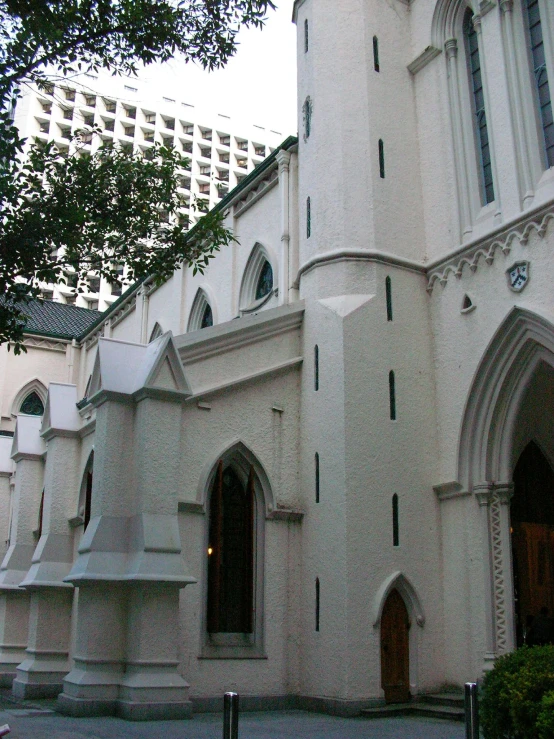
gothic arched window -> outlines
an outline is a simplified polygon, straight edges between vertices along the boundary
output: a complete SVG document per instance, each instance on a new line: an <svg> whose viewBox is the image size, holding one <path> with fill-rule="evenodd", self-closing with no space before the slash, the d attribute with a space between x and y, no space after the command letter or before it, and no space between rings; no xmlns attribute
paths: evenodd
<svg viewBox="0 0 554 739"><path fill-rule="evenodd" d="M264 297L270 293L273 287L273 271L270 263L266 260L261 269L256 288L255 299L258 300Z"/></svg>
<svg viewBox="0 0 554 739"><path fill-rule="evenodd" d="M253 621L254 603L254 563L255 509L254 472L252 465L245 482L231 465L226 466L220 460L216 473L210 501L210 521L208 551L207 631L211 634L218 633L251 634L254 629Z"/></svg>
<svg viewBox="0 0 554 739"><path fill-rule="evenodd" d="M481 199L483 206L495 200L492 164L485 105L485 94L483 85L478 35L473 23L473 12L469 7L464 16L463 27L469 75L470 93L472 104L476 144L478 172L480 180Z"/></svg>
<svg viewBox="0 0 554 739"><path fill-rule="evenodd" d="M44 413L44 405L41 399L37 393L33 391L26 396L21 405L19 411L20 413L29 415L42 416Z"/></svg>
<svg viewBox="0 0 554 739"><path fill-rule="evenodd" d="M207 303L206 303L202 316L200 328L205 328L213 326L213 316L211 306Z"/></svg>
<svg viewBox="0 0 554 739"><path fill-rule="evenodd" d="M239 310L243 314L259 310L262 306L270 304L272 296L277 294L276 285L275 261L271 258L268 251L259 243L254 246L248 260L244 272L241 285L239 299Z"/></svg>
<svg viewBox="0 0 554 739"><path fill-rule="evenodd" d="M83 519L84 530L86 530L91 517L92 488L93 484L93 475L94 451L91 451L89 458L86 465L82 480L79 504L79 515Z"/></svg>
<svg viewBox="0 0 554 739"><path fill-rule="evenodd" d="M194 331L210 327L214 325L214 315L212 306L204 289L199 288L194 299L191 309L187 331Z"/></svg>
<svg viewBox="0 0 554 739"><path fill-rule="evenodd" d="M554 167L554 121L548 72L547 59L541 15L541 5L539 0L523 0L523 14L526 27L532 75L534 86L535 103L538 115L547 167Z"/></svg>

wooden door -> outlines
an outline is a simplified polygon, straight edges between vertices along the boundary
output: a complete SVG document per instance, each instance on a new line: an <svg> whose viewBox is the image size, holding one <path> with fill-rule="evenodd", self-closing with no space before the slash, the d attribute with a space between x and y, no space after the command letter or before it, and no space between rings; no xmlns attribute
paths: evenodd
<svg viewBox="0 0 554 739"><path fill-rule="evenodd" d="M409 621L407 609L403 599L397 590L392 590L388 597L384 607L381 619L381 681L387 703L401 703L409 701L410 697L409 686Z"/></svg>
<svg viewBox="0 0 554 739"><path fill-rule="evenodd" d="M553 590L554 576L554 553L553 549L554 539L552 527L543 524L525 523L514 524L512 537L515 563L517 564L518 586L517 591L519 616L524 625L539 614L542 607L547 607L550 614L554 613L554 594Z"/></svg>

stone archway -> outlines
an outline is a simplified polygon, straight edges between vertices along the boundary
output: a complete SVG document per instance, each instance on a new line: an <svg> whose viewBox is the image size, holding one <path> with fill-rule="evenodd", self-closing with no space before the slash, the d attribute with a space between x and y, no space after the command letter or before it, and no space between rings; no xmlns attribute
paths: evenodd
<svg viewBox="0 0 554 739"><path fill-rule="evenodd" d="M513 575L511 504L514 493L514 474L519 459L530 442L537 440L549 459L554 459L554 326L542 317L516 307L510 313L489 344L477 371L468 398L461 434L458 474L463 487L474 496L479 505L482 525L483 558L488 571L484 583L486 604L488 613L486 659L511 651L520 641L523 625L516 621L517 606ZM518 512L521 508L519 498L514 504L513 517L517 527L523 520ZM521 529L516 534L516 557L521 548ZM523 477L529 478L528 468Z"/></svg>

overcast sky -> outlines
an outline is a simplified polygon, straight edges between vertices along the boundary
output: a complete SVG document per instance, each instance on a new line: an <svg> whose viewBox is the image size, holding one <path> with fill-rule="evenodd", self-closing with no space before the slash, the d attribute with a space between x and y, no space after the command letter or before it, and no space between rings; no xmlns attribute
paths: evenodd
<svg viewBox="0 0 554 739"><path fill-rule="evenodd" d="M209 73L195 65L182 63L177 60L161 65L149 67L139 76L156 86L157 92L203 107L208 107L224 114L278 131L284 137L297 132L296 111L296 28L291 21L293 0L277 0L278 10L268 12L268 20L262 30L250 29L240 31L238 51L224 69Z"/></svg>

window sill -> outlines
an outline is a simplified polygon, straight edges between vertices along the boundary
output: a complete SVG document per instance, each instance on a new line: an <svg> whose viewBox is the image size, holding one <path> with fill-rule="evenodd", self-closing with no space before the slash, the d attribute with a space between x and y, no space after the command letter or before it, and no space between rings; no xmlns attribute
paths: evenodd
<svg viewBox="0 0 554 739"><path fill-rule="evenodd" d="M269 659L264 651L256 646L249 646L245 647L237 646L228 646L224 647L220 646L205 645L197 659Z"/></svg>
<svg viewBox="0 0 554 739"><path fill-rule="evenodd" d="M251 303L246 307L241 309L241 314L249 314L254 312L264 306L272 297L278 293L278 288L273 288L268 294L257 300Z"/></svg>

